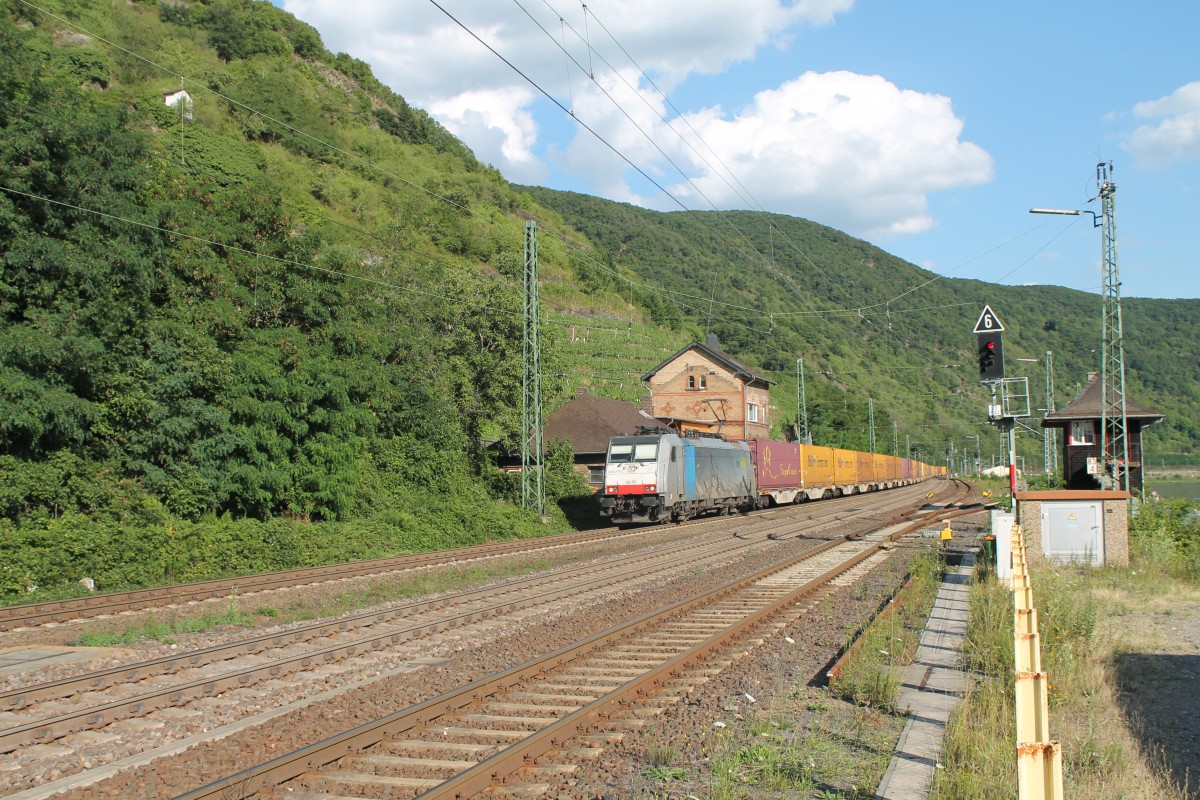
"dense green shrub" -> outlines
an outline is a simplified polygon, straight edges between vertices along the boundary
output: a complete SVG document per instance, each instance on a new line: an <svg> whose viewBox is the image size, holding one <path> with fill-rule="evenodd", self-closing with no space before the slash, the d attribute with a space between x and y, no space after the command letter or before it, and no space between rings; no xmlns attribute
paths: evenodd
<svg viewBox="0 0 1200 800"><path fill-rule="evenodd" d="M1130 544L1135 563L1141 568L1192 581L1200 579L1200 506L1195 502L1180 498L1143 503L1137 508L1130 522Z"/></svg>

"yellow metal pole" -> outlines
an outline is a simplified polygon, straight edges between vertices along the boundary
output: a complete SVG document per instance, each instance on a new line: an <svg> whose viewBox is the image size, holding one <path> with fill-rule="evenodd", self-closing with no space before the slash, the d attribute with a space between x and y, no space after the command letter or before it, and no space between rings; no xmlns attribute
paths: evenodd
<svg viewBox="0 0 1200 800"><path fill-rule="evenodd" d="M1011 585L1014 603L1014 649L1018 800L1063 800L1062 752L1060 744L1050 739L1048 694L1049 690L1048 674L1041 670L1040 647L1037 614L1026 556L1024 538L1019 525L1013 527L1012 570Z"/></svg>

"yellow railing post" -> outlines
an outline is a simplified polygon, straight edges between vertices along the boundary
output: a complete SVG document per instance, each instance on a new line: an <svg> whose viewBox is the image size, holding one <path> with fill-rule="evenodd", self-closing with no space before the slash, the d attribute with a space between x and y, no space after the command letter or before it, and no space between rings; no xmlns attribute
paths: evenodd
<svg viewBox="0 0 1200 800"><path fill-rule="evenodd" d="M1011 586L1014 604L1014 651L1018 800L1063 800L1062 753L1059 743L1050 739L1048 694L1049 688L1048 674L1041 670L1040 648L1037 615L1026 557L1025 541L1020 526L1015 525L1012 532L1012 568Z"/></svg>

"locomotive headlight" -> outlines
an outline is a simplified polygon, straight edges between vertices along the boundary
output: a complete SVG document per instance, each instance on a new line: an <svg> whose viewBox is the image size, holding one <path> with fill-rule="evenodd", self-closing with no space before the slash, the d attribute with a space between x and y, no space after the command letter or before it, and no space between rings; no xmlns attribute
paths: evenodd
<svg viewBox="0 0 1200 800"><path fill-rule="evenodd" d="M645 487L646 493L656 493L657 489L655 484L650 484Z"/></svg>

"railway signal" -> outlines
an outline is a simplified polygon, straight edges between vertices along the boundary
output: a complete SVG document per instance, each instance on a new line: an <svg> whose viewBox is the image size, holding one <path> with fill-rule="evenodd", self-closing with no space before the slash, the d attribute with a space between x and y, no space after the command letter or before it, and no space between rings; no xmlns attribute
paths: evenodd
<svg viewBox="0 0 1200 800"><path fill-rule="evenodd" d="M989 304L985 306L973 330L978 336L978 363L981 383L999 382L1004 379L1003 347L1001 335L1005 328Z"/></svg>
<svg viewBox="0 0 1200 800"><path fill-rule="evenodd" d="M1004 380L1004 368L1002 338L998 333L979 333L978 338L978 360L980 379L982 383Z"/></svg>
<svg viewBox="0 0 1200 800"><path fill-rule="evenodd" d="M1008 434L1010 491L1014 500L1014 511L1016 492L1016 465L1015 416L1029 416L1015 412L1009 406L1009 398L1004 367L1002 339L1001 334L1005 329L999 318L989 305L985 306L974 328L977 338L977 348L980 383L989 385L993 401L988 407L989 420L996 421Z"/></svg>

